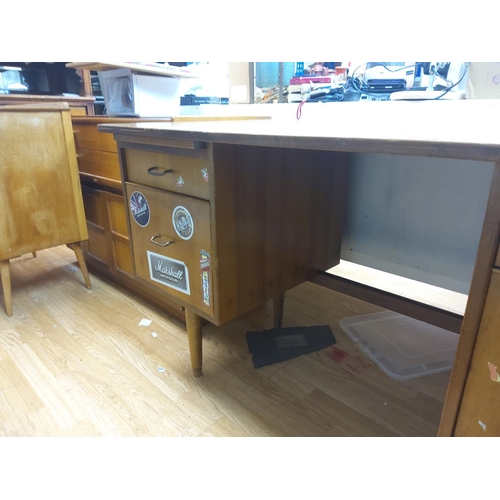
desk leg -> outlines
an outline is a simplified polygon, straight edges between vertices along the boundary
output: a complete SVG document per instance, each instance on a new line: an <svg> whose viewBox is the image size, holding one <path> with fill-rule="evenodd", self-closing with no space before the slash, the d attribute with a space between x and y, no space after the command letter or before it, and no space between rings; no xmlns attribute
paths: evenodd
<svg viewBox="0 0 500 500"><path fill-rule="evenodd" d="M74 251L76 256L83 276L85 281L85 283L88 289L91 289L91 285L89 276L86 264L81 247L81 242L77 243L69 244L67 246Z"/></svg>
<svg viewBox="0 0 500 500"><path fill-rule="evenodd" d="M11 288L10 269L10 265L9 260L0 261L0 270L2 286L5 304L6 316L12 316L12 303Z"/></svg>
<svg viewBox="0 0 500 500"><path fill-rule="evenodd" d="M191 362L194 377L198 377L202 375L202 318L188 309L186 307L185 312L187 330Z"/></svg>
<svg viewBox="0 0 500 500"><path fill-rule="evenodd" d="M281 294L280 296L274 299L273 298L274 320L274 328L280 328L282 327L282 323L284 306L284 298L285 298L284 294Z"/></svg>

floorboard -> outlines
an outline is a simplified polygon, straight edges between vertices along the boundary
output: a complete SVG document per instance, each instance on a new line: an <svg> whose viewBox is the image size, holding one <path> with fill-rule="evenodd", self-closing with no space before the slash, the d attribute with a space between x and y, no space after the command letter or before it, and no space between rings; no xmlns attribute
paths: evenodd
<svg viewBox="0 0 500 500"><path fill-rule="evenodd" d="M13 316L9 318L0 309L0 436L297 436L436 436L450 372L404 381L389 378L360 350L339 327L339 320L344 317L381 311L378 307L307 282L286 294L283 327L330 324L337 340L337 345L295 359L257 369L253 368L245 337L245 331L272 328L272 303L267 304L222 327L204 325L204 375L196 380L191 373L186 333L183 325L149 305L91 274L92 290L86 289L73 252L64 246L20 257L11 261ZM144 317L153 321L149 327L137 326Z"/></svg>

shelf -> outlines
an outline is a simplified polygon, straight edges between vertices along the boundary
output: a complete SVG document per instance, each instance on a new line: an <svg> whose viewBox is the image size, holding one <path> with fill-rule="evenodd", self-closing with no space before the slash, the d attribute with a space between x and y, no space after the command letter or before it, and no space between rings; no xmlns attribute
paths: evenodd
<svg viewBox="0 0 500 500"><path fill-rule="evenodd" d="M128 69L132 71L143 73L148 73L160 76L183 78L197 78L197 75L192 74L189 70L180 68L173 66L166 66L155 63L134 63L112 62L73 62L66 65L69 68L82 69L94 71L103 71L119 69Z"/></svg>

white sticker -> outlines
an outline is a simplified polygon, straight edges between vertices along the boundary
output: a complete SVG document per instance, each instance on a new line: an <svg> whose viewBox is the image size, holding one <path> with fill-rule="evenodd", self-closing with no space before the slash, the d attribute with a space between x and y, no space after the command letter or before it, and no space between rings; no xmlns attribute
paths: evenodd
<svg viewBox="0 0 500 500"><path fill-rule="evenodd" d="M147 251L148 262L151 280L184 293L190 296L190 289L188 268L184 262L151 252Z"/></svg>
<svg viewBox="0 0 500 500"><path fill-rule="evenodd" d="M189 211L185 207L181 206L177 206L173 211L172 216L172 222L175 230L178 236L185 240L189 240L192 236L194 232L194 224L193 219Z"/></svg>
<svg viewBox="0 0 500 500"><path fill-rule="evenodd" d="M207 251L201 250L200 255L200 264L202 281L203 301L205 305L210 306L210 256Z"/></svg>

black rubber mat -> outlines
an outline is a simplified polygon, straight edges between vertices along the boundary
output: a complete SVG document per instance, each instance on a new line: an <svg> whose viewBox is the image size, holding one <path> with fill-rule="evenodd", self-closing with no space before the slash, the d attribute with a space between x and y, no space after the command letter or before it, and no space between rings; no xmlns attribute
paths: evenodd
<svg viewBox="0 0 500 500"><path fill-rule="evenodd" d="M330 326L297 327L266 330L267 331L254 331L246 332L247 343L253 362L254 368L257 368L290 359L325 348L337 342L331 330Z"/></svg>

